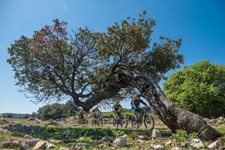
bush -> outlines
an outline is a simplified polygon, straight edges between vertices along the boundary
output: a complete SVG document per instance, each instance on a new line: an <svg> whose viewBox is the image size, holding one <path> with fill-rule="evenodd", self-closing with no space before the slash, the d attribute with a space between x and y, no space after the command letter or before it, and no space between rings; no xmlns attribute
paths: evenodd
<svg viewBox="0 0 225 150"><path fill-rule="evenodd" d="M103 113L103 118L114 118L115 114L112 112L105 112L107 113Z"/></svg>
<svg viewBox="0 0 225 150"><path fill-rule="evenodd" d="M199 115L203 117L212 117L216 118L225 114L225 85L224 87L225 79L225 65L218 65L205 60L184 68L184 69L179 71L172 74L167 81L163 84L163 89L167 97L177 105L182 108L190 111Z"/></svg>
<svg viewBox="0 0 225 150"><path fill-rule="evenodd" d="M176 130L176 133L172 135L172 137L171 138L173 142L178 142L176 143L184 142L189 139L194 138L196 138L198 134L195 132L193 132L189 134L185 133L187 132L183 130Z"/></svg>

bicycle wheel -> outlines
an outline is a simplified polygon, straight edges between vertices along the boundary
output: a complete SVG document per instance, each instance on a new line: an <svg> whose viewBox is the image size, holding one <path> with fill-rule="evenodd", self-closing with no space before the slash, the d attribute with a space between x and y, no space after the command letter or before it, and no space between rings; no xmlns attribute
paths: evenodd
<svg viewBox="0 0 225 150"><path fill-rule="evenodd" d="M101 128L103 125L103 119L99 119L98 122L100 123L98 123Z"/></svg>
<svg viewBox="0 0 225 150"><path fill-rule="evenodd" d="M118 128L118 127L120 124L120 122L118 118L114 118L113 121L113 126L117 128Z"/></svg>
<svg viewBox="0 0 225 150"><path fill-rule="evenodd" d="M147 130L152 131L154 127L154 120L152 116L150 115L145 115L144 118L144 124Z"/></svg>
<svg viewBox="0 0 225 150"><path fill-rule="evenodd" d="M113 118L113 127L117 126L116 125L116 118Z"/></svg>
<svg viewBox="0 0 225 150"><path fill-rule="evenodd" d="M95 119L93 117L91 120L91 125L94 126L95 124Z"/></svg>
<svg viewBox="0 0 225 150"><path fill-rule="evenodd" d="M88 125L88 120L86 119L84 119L84 125Z"/></svg>
<svg viewBox="0 0 225 150"><path fill-rule="evenodd" d="M126 127L127 129L128 123L128 119L126 118L122 118L122 123L125 129Z"/></svg>
<svg viewBox="0 0 225 150"><path fill-rule="evenodd" d="M119 128L118 127L119 123L118 125L118 120L119 119L115 118L113 120L113 127Z"/></svg>
<svg viewBox="0 0 225 150"><path fill-rule="evenodd" d="M118 118L114 118L113 121L113 126L117 128L120 126L123 127L123 123L122 119Z"/></svg>
<svg viewBox="0 0 225 150"><path fill-rule="evenodd" d="M120 123L120 118L117 113L116 115L113 119L113 126L117 128L118 128L118 127Z"/></svg>
<svg viewBox="0 0 225 150"><path fill-rule="evenodd" d="M133 118L132 116L131 121L132 128L138 129L139 127L139 126L134 116Z"/></svg>

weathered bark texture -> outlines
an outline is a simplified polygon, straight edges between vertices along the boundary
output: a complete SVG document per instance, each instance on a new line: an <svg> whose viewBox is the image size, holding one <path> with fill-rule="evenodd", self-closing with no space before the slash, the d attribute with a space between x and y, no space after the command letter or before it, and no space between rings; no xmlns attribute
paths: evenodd
<svg viewBox="0 0 225 150"><path fill-rule="evenodd" d="M153 108L155 112L159 117L164 124L166 125L174 132L179 129L187 131L189 133L193 132L197 132L200 138L204 139L205 140L214 140L222 136L222 134L217 131L210 126L198 115L180 108L170 101L169 101L160 88L154 79L153 80L150 76L144 75L140 73L131 71L124 70L117 74L117 80L125 82L138 89L139 91L142 95L149 103Z"/></svg>
<svg viewBox="0 0 225 150"><path fill-rule="evenodd" d="M112 97L119 92L119 90L128 86L129 84L125 83L127 82L120 81L118 82L117 76L112 76L110 79L110 81L107 86L100 91L96 93L90 98L87 101L83 102L79 101L78 97L73 97L74 103L79 106L84 107L82 108L86 111L88 111L94 106L100 102L105 99L108 99Z"/></svg>

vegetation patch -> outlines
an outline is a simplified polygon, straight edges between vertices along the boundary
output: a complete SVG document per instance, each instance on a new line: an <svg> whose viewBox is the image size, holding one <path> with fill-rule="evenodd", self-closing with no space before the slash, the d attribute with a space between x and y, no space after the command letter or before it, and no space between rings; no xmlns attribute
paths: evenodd
<svg viewBox="0 0 225 150"><path fill-rule="evenodd" d="M189 139L193 138L197 138L198 136L199 135L195 132L193 132L189 134L185 131L183 130L176 130L176 133L171 136L171 140L174 142L179 143L184 142Z"/></svg>

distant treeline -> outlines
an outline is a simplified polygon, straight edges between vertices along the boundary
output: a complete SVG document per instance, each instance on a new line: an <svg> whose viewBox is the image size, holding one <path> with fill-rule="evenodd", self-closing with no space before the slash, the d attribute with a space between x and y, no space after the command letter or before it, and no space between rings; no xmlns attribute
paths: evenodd
<svg viewBox="0 0 225 150"><path fill-rule="evenodd" d="M56 119L66 118L67 117L76 115L77 111L77 110L73 102L72 101L68 101L66 104L62 104L56 103L44 106L39 108L37 112L33 112L32 114L26 114L8 113L2 113L1 115L5 118L24 118L24 119L32 117L36 117L43 120Z"/></svg>
<svg viewBox="0 0 225 150"><path fill-rule="evenodd" d="M68 101L67 103L63 104L56 103L44 106L39 108L37 112L33 112L32 114L24 114L8 113L4 113L1 115L5 118L22 118L26 119L31 117L35 117L44 120L48 120L52 119L54 120L58 119L67 118L71 116L77 116L77 113L78 111L73 102L74 101ZM122 111L124 115L128 118L132 116L131 110L129 109L124 108ZM104 118L110 118L114 117L114 113L112 112L104 112L103 115ZM90 114L90 112L88 116L92 115ZM151 110L147 110L147 112L149 111Z"/></svg>
<svg viewBox="0 0 225 150"><path fill-rule="evenodd" d="M25 118L29 116L30 118L31 114L25 114L11 113L2 113L1 115L5 118L17 118L15 119L20 118Z"/></svg>

